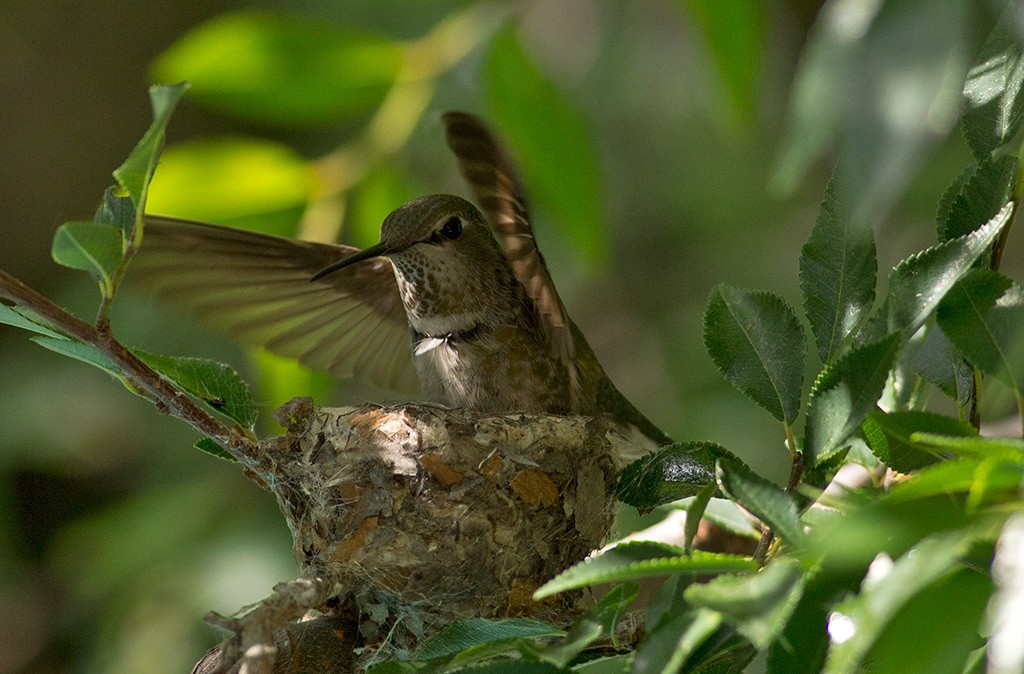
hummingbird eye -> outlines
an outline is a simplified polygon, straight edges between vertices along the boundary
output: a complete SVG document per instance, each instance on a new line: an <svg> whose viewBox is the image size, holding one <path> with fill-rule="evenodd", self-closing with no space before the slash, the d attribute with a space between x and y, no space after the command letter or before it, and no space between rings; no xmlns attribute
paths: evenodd
<svg viewBox="0 0 1024 674"><path fill-rule="evenodd" d="M463 225L461 219L456 216L451 216L434 235L438 242L452 240L458 237L463 232Z"/></svg>

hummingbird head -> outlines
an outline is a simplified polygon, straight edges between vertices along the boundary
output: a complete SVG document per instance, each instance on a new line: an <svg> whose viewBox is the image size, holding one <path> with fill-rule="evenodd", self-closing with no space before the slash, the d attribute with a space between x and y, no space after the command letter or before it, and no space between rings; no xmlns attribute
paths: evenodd
<svg viewBox="0 0 1024 674"><path fill-rule="evenodd" d="M399 207L386 217L382 225L380 243L342 259L317 273L314 280L344 267L375 257L385 256L391 259L410 323L423 334L432 335L468 329L482 322L492 322L505 319L506 308L512 310L518 285L507 259L480 211L470 202L454 195L430 195L413 200Z"/></svg>

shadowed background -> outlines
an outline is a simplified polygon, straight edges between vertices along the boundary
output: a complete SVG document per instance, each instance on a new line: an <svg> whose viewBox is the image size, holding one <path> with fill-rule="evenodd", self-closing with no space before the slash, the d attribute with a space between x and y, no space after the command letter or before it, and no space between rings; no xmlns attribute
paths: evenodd
<svg viewBox="0 0 1024 674"><path fill-rule="evenodd" d="M90 218L118 166L149 124L148 83L191 79L196 87L172 118L167 149L153 185L149 211L369 245L386 213L411 197L440 191L466 195L443 141L440 113L465 109L491 121L524 165L527 188L534 198L539 244L571 314L623 393L674 438L717 441L743 457L758 471L780 482L789 469L781 427L722 381L702 346L701 313L715 283L773 290L799 308L798 259L828 179L828 163L818 160L789 194L768 190L780 151L793 75L819 6L814 0L729 6L695 0L620 3L613 0L541 0L525 3L292 1L280 3L197 2L95 3L12 1L0 5L0 266L87 319L95 312L96 287L85 275L58 267L49 258L49 241L61 221ZM197 435L95 370L40 349L14 329L0 330L0 671L182 671L221 636L199 620L207 609L230 613L296 573L288 534L271 499L230 465L190 448ZM312 391L321 404L378 400L379 393L302 372L289 363L242 349L129 286L115 309L115 334L130 345L161 353L213 357L238 367L268 411L291 397ZM916 178L876 227L881 270L934 240L935 201L970 156L956 134L928 146L927 162L906 171ZM279 98L260 93L251 82L280 64L262 56L293 54L300 66L279 76L287 85ZM1005 256L1008 274L1020 269L1020 235Z"/></svg>

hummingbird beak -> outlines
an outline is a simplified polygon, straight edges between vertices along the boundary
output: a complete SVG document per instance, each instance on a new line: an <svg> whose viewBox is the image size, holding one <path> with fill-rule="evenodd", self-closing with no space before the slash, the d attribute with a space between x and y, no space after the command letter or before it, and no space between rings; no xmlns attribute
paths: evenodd
<svg viewBox="0 0 1024 674"><path fill-rule="evenodd" d="M375 245L350 255L320 270L313 275L310 280L312 282L343 268L369 259L386 255L392 251L383 243L379 243Z"/></svg>

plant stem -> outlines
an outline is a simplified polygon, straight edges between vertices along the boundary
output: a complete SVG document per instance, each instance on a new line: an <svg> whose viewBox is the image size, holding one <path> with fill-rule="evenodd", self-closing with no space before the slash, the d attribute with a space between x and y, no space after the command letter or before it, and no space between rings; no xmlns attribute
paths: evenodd
<svg viewBox="0 0 1024 674"><path fill-rule="evenodd" d="M129 385L163 411L180 419L219 444L235 458L259 475L267 474L269 467L256 442L244 435L231 430L198 406L181 390L143 362L121 343L112 337L104 322L99 329L74 316L5 271L0 270L0 296L35 312L76 340L93 346L112 359Z"/></svg>

